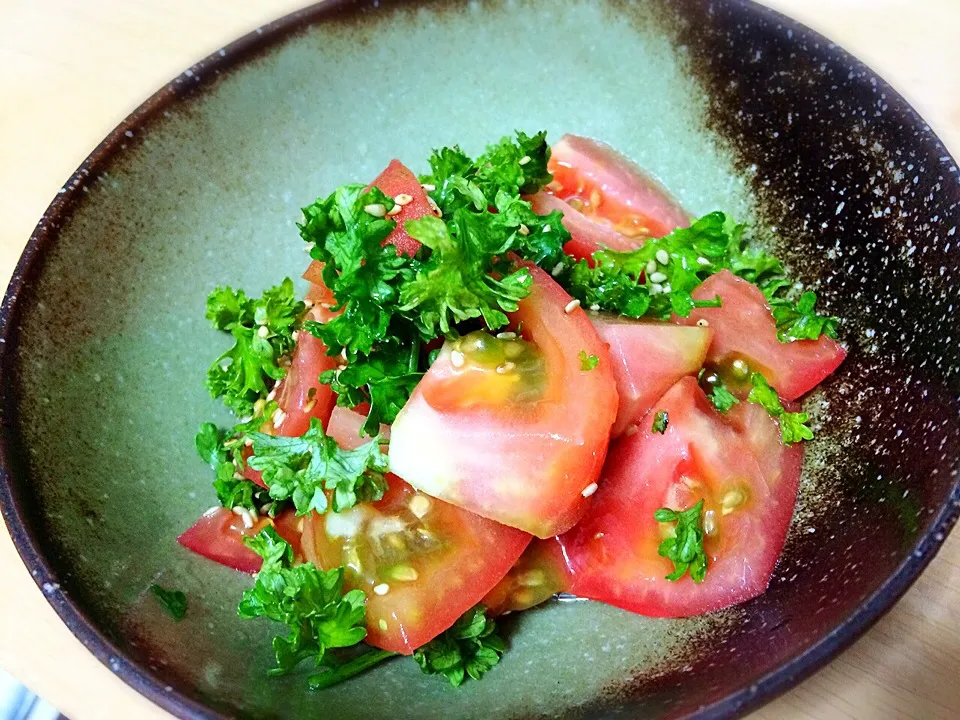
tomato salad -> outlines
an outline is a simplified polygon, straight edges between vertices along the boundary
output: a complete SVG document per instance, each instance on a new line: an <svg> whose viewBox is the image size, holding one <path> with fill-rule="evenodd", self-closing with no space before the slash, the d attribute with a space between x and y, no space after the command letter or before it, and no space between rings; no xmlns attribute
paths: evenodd
<svg viewBox="0 0 960 720"><path fill-rule="evenodd" d="M648 616L684 617L721 609L765 592L791 523L805 442L813 437L808 418L794 403L839 367L846 352L836 341L837 319L816 312L816 296L786 277L781 262L747 240L745 228L718 211L695 220L660 184L606 144L568 135L550 147L544 134L516 133L472 159L456 147L433 151L427 173L418 177L396 159L370 184L345 185L304 209L299 229L313 260L304 274L310 289L300 301L289 278L257 298L226 286L209 296L206 317L234 343L208 370L206 387L240 418L232 429L203 424L196 449L214 470L218 504L178 538L183 547L255 578L238 605L242 618L264 617L288 627L274 642L278 673L312 660L311 688L325 688L394 655L412 655L425 673L443 675L454 685L484 676L507 648L494 619L568 592Z"/></svg>

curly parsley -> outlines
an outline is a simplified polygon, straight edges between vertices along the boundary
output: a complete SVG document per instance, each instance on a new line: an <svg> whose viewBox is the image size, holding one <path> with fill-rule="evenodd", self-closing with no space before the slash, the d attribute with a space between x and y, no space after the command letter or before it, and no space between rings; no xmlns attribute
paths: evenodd
<svg viewBox="0 0 960 720"><path fill-rule="evenodd" d="M701 499L697 504L684 511L676 511L669 508L659 508L653 516L658 523L676 523L675 534L663 540L658 549L658 555L672 560L675 570L665 578L671 581L679 580L688 572L693 581L698 584L704 580L708 567L708 559L704 550L704 531L702 515L705 500Z"/></svg>
<svg viewBox="0 0 960 720"><path fill-rule="evenodd" d="M482 604L474 607L458 619L452 627L414 652L413 657L425 674L440 674L446 677L454 687L460 686L468 676L479 681L485 673L498 663L506 648L504 640L497 634L495 621L487 617L485 608Z"/></svg>
<svg viewBox="0 0 960 720"><path fill-rule="evenodd" d="M810 440L814 437L812 429L808 426L809 414L802 412L788 412L783 406L775 390L771 387L760 373L754 372L751 377L752 388L747 399L750 402L760 404L773 417L779 421L780 426L781 438L784 444L788 445L805 440Z"/></svg>

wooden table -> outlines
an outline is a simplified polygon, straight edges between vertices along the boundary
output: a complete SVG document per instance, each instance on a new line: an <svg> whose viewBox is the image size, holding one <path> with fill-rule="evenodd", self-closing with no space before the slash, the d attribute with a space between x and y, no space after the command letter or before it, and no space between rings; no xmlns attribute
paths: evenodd
<svg viewBox="0 0 960 720"><path fill-rule="evenodd" d="M0 0L0 280L7 281L32 228L57 190L101 138L142 100L186 67L236 37L302 4L295 0ZM896 608L852 648L809 681L756 713L755 718L960 718L960 533L954 533L927 571ZM960 151L960 11L959 0L765 0L769 4L813 26L873 66L911 100L957 155ZM0 531L0 664L74 720L170 717L134 692L91 656L58 620L22 565L8 536Z"/></svg>

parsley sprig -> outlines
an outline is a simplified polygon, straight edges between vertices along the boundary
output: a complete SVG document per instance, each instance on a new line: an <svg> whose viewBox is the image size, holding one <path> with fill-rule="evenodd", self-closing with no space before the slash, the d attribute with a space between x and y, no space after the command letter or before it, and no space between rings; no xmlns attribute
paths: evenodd
<svg viewBox="0 0 960 720"><path fill-rule="evenodd" d="M278 361L293 350L294 342L292 335L305 308L304 304L295 298L293 282L287 277L281 284L265 291L260 299L248 298L244 292L227 287L215 289L208 298L206 316L216 329L228 332L233 336L234 344L211 365L207 373L206 385L212 397L222 398L227 407L240 416L250 415L257 400L268 393L268 382L282 379L287 372Z"/></svg>
<svg viewBox="0 0 960 720"><path fill-rule="evenodd" d="M311 688L327 687L365 670L373 664L395 654L376 652L373 657L362 655L345 663L336 650L357 645L366 637L365 620L366 594L360 590L344 591L344 568L336 568L324 571L309 563L293 566L293 548L268 526L255 537L245 542L264 559L253 588L245 590L237 611L241 618L265 617L287 627L287 635L274 637L273 645L278 665L269 674L280 675L293 671L303 660L311 660L318 672L309 678Z"/></svg>
<svg viewBox="0 0 960 720"><path fill-rule="evenodd" d="M686 510L676 511L666 507L658 509L654 515L656 521L662 523L676 523L675 535L663 540L658 549L658 555L672 560L675 570L665 578L671 581L679 580L688 572L693 581L699 584L704 580L708 567L708 559L704 550L704 531L702 515L705 500L701 499L697 504Z"/></svg>
<svg viewBox="0 0 960 720"><path fill-rule="evenodd" d="M286 437L255 433L247 435L253 442L253 454L247 461L251 468L261 471L271 497L276 500L292 499L298 515L304 515L313 510L323 514L329 509L340 512L361 502L380 500L387 488L384 476L388 469L387 456L381 451L379 436L352 450L341 449L334 439L326 435L319 419L312 417L309 429L301 437ZM332 499L328 502L328 491Z"/></svg>
<svg viewBox="0 0 960 720"><path fill-rule="evenodd" d="M507 646L497 632L495 621L487 617L485 607L481 604L474 607L458 619L452 627L414 652L414 657L424 674L443 674L455 688L460 686L468 676L479 681L486 672L498 663Z"/></svg>
<svg viewBox="0 0 960 720"><path fill-rule="evenodd" d="M761 405L773 417L779 421L780 426L781 438L784 444L788 445L805 440L810 440L814 437L812 429L808 426L809 414L802 412L788 412L783 406L776 392L760 373L754 372L751 377L752 388L748 396L747 400Z"/></svg>
<svg viewBox="0 0 960 720"><path fill-rule="evenodd" d="M174 620L179 621L185 617L187 610L187 599L186 595L183 591L164 588L158 584L152 584L149 589L151 593L156 599L159 604L169 613Z"/></svg>

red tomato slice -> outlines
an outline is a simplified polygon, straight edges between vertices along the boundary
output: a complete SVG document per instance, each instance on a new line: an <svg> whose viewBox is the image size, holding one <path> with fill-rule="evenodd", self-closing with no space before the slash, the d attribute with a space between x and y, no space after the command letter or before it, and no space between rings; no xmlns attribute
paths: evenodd
<svg viewBox="0 0 960 720"><path fill-rule="evenodd" d="M574 135L564 135L551 149L551 157L547 168L555 177L548 190L592 219L610 225L613 229L630 238L660 237L668 234L677 228L689 226L691 217L663 186L638 166L605 143Z"/></svg>
<svg viewBox="0 0 960 720"><path fill-rule="evenodd" d="M327 348L323 342L308 332L301 330L298 334L290 368L277 390L278 407L282 413L280 422L274 422L277 435L297 438L308 430L311 418L318 418L325 426L336 402L336 396L330 386L319 381L320 374L327 370L336 369L338 363L336 358L327 355ZM308 312L308 319L319 320L320 311L315 307Z"/></svg>
<svg viewBox="0 0 960 720"><path fill-rule="evenodd" d="M616 438L643 418L659 398L683 376L697 373L702 366L712 337L711 329L694 326L682 327L657 321L640 321L608 314L591 314L590 318L602 339L609 345L612 364L620 401L617 417L611 434Z"/></svg>
<svg viewBox="0 0 960 720"><path fill-rule="evenodd" d="M263 559L243 543L243 537L253 537L268 525L272 525L281 537L293 546L296 553L300 554L300 520L292 510L280 514L276 519L260 518L248 528L241 516L226 508L214 508L203 515L197 522L178 537L177 541L184 547L202 556L231 568L251 574L260 571Z"/></svg>
<svg viewBox="0 0 960 720"><path fill-rule="evenodd" d="M648 616L677 617L697 615L751 599L765 590L784 543L793 510L799 479L802 446L783 447L775 423L763 410L744 404L735 420L724 419L713 409L694 378L683 378L654 406L668 413L669 423L663 435L652 431L652 416L644 420L639 433L621 439L611 451L606 467L607 478L597 492L587 515L571 532L561 538L574 576L571 592ZM672 562L658 555L658 546L672 528L653 519L657 508L687 509L701 500L705 500L704 526L709 532L704 546L710 561L705 580L697 585L688 575L675 582L664 579L674 569Z"/></svg>
<svg viewBox="0 0 960 720"><path fill-rule="evenodd" d="M419 490L483 516L546 538L573 527L586 507L582 492L599 478L618 402L609 353L584 311L572 303L569 295L546 273L535 266L526 265L534 278L531 293L510 317L513 328L522 326L521 339L501 348L491 336L475 346L447 343L391 427L391 469ZM531 345L535 360L504 363L486 358L518 349L525 353ZM596 369L585 371L581 368L580 351L600 358Z"/></svg>
<svg viewBox="0 0 960 720"><path fill-rule="evenodd" d="M563 556L563 550L558 538L535 539L528 546L521 557L504 578L483 598L482 603L488 608L488 614L495 616L524 610L546 601L559 592L567 591L570 584L570 574Z"/></svg>
<svg viewBox="0 0 960 720"><path fill-rule="evenodd" d="M617 251L628 251L636 249L640 243L636 240L621 234L606 225L593 221L564 201L542 190L529 198L533 211L544 216L558 209L563 215L563 225L571 235L571 240L564 245L564 252L578 259L585 259L592 264L592 256L594 252L605 248Z"/></svg>
<svg viewBox="0 0 960 720"><path fill-rule="evenodd" d="M336 406L333 410L326 431L327 435L333 438L342 449L353 449L370 441L370 437L361 434L361 428L366 419L360 407L352 409ZM391 430L390 426L381 424L380 429L380 437L385 442L389 442Z"/></svg>
<svg viewBox="0 0 960 720"><path fill-rule="evenodd" d="M313 319L323 323L340 314L340 312L333 312L332 308L336 307L336 299L333 293L327 286L323 278L323 264L313 259L302 277L311 284L305 296L305 301L312 306Z"/></svg>
<svg viewBox="0 0 960 720"><path fill-rule="evenodd" d="M397 248L398 254L415 255L421 244L407 233L404 226L406 221L420 218L427 215L434 214L434 210L425 191L414 174L395 158L380 175L372 182L370 187L375 187L396 200L397 196L408 195L411 200L403 205L398 213L390 217L397 222L397 226L383 243L392 244Z"/></svg>
<svg viewBox="0 0 960 720"><path fill-rule="evenodd" d="M688 318L676 318L677 322L684 325L693 325L702 320L707 322L714 335L706 361L726 373L735 360L741 360L749 366L739 374L745 378L750 371L759 371L785 400L794 400L812 389L827 377L842 363L846 353L845 349L832 339L822 335L818 340L800 340L783 344L777 338L776 325L762 292L754 285L725 270L710 277L692 293L695 299L708 299L721 296L722 307L695 309Z"/></svg>

